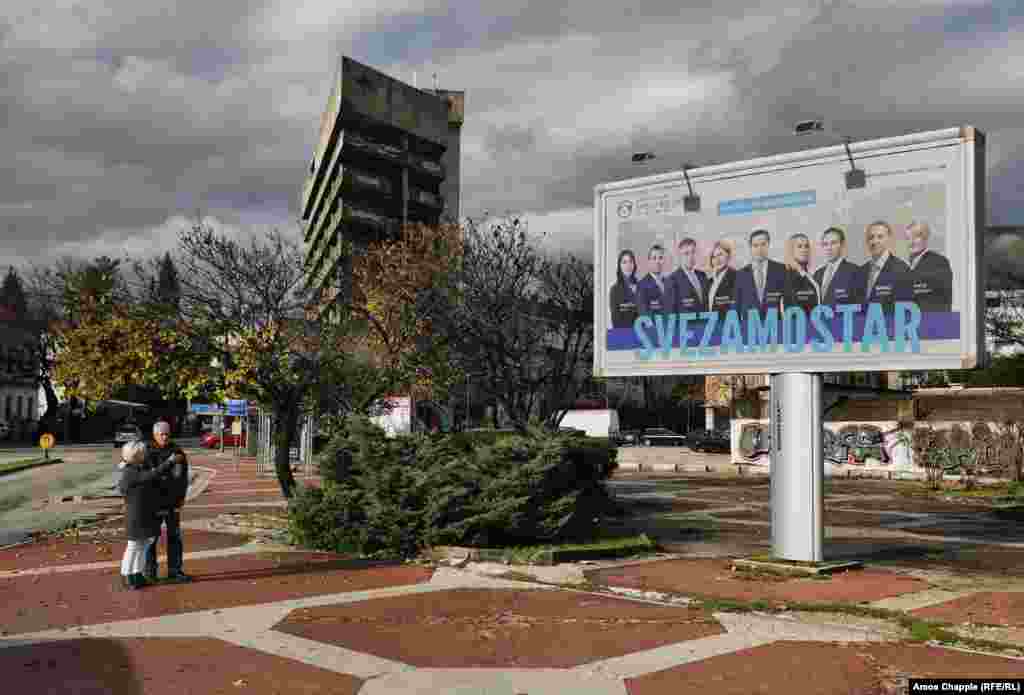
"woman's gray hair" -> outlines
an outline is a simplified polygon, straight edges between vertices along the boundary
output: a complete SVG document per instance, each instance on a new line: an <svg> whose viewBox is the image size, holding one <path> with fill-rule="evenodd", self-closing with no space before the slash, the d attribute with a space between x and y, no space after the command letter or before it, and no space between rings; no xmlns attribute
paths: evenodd
<svg viewBox="0 0 1024 695"><path fill-rule="evenodd" d="M125 444L122 449L122 459L129 464L140 464L144 461L146 445L142 441L131 441Z"/></svg>

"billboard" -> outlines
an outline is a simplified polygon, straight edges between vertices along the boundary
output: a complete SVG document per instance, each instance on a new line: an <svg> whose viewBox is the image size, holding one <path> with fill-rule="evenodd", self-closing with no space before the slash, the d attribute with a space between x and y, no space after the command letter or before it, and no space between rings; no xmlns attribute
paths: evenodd
<svg viewBox="0 0 1024 695"><path fill-rule="evenodd" d="M681 172L598 185L595 189L595 372L596 376L920 370L973 368L984 360L983 284L981 259L984 222L984 135L970 126L852 144L817 149L689 170L690 181L701 202L698 212L683 209L688 189ZM867 177L864 188L846 188L850 156Z"/></svg>

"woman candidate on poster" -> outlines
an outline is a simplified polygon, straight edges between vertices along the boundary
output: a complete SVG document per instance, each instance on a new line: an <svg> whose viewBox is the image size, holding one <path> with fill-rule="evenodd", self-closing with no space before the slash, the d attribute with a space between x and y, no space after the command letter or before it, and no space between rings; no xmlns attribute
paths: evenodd
<svg viewBox="0 0 1024 695"><path fill-rule="evenodd" d="M732 267L735 247L731 240L718 240L712 248L709 259L708 276L707 310L718 313L720 317L724 317L727 312L736 308L737 271Z"/></svg>
<svg viewBox="0 0 1024 695"><path fill-rule="evenodd" d="M617 272L617 279L610 291L610 303L612 328L631 328L638 315L637 294L639 284L635 255L632 250L626 249L618 255Z"/></svg>
<svg viewBox="0 0 1024 695"><path fill-rule="evenodd" d="M786 276L783 303L785 308L796 306L801 307L807 316L821 302L820 287L811 274L811 242L808 236L802 233L795 233L788 238L785 245L785 254Z"/></svg>

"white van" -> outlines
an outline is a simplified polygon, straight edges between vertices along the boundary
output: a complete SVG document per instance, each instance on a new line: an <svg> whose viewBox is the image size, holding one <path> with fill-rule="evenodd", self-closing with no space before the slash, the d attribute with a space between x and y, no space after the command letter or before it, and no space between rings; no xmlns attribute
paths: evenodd
<svg viewBox="0 0 1024 695"><path fill-rule="evenodd" d="M584 431L589 437L613 437L619 432L619 419L617 410L609 409L596 409L592 410L568 410L559 425L559 427L576 429Z"/></svg>

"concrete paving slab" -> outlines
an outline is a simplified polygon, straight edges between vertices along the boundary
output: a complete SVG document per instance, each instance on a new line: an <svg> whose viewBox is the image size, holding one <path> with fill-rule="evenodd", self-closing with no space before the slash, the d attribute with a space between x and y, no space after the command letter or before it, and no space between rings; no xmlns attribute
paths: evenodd
<svg viewBox="0 0 1024 695"><path fill-rule="evenodd" d="M625 685L621 680L594 674L581 674L555 670L512 670L420 669L415 671L403 672L369 680L360 691L360 695L436 695L440 693L447 695L629 695Z"/></svg>

